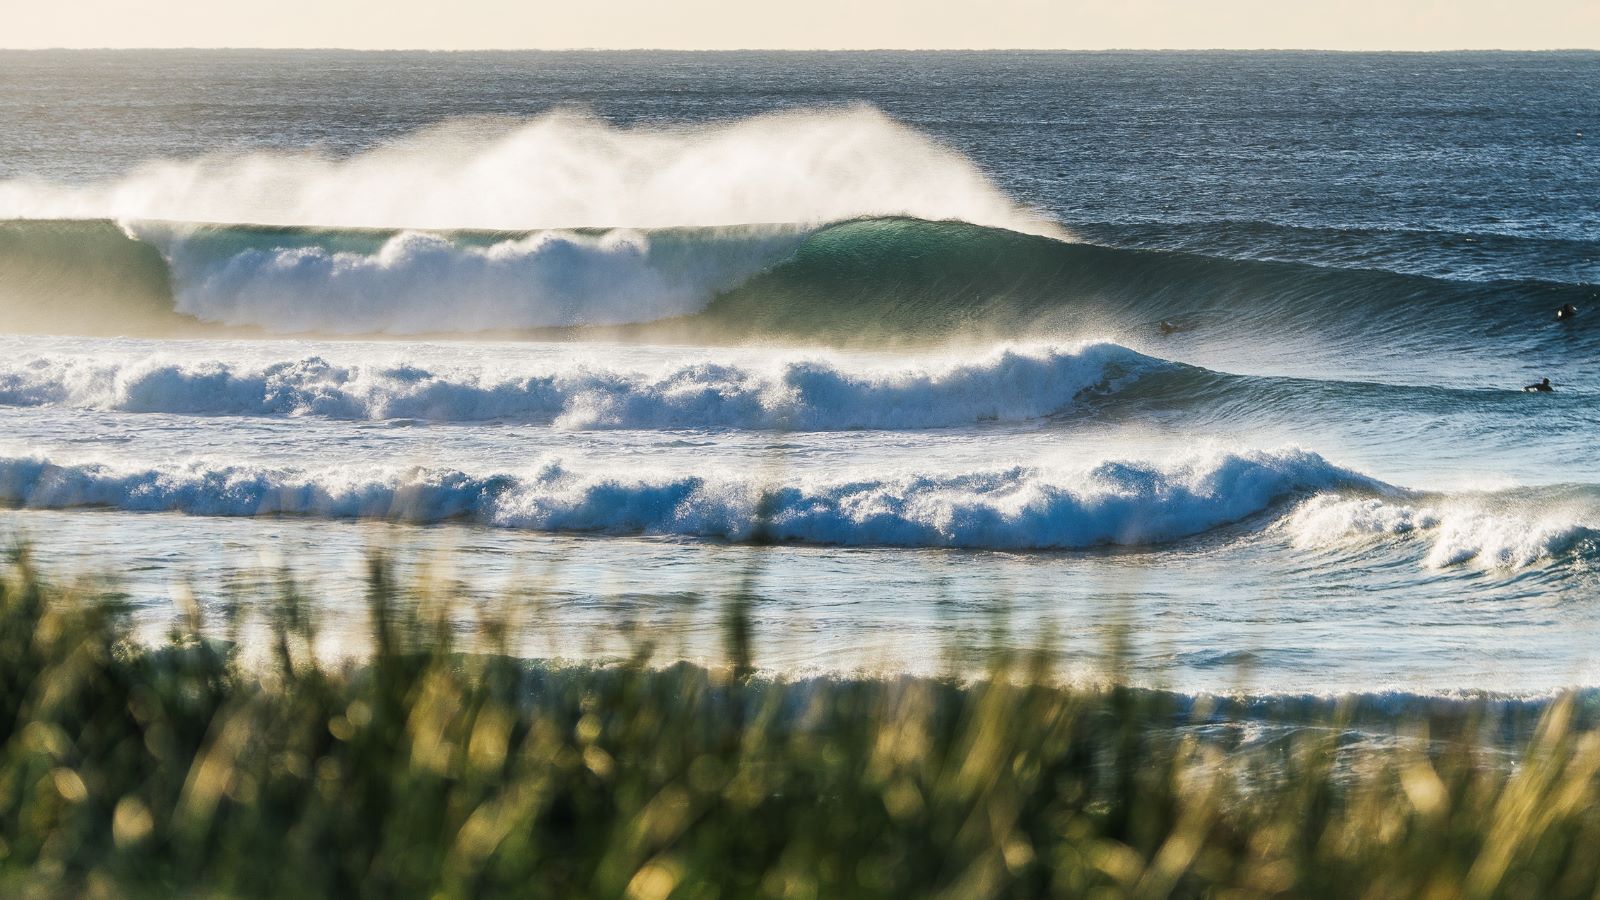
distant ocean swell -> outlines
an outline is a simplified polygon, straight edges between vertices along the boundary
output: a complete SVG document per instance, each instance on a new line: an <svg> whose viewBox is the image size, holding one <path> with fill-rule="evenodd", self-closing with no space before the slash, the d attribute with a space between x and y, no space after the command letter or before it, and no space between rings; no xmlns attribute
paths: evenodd
<svg viewBox="0 0 1600 900"><path fill-rule="evenodd" d="M1202 218L1185 220L1181 217L1173 221L1150 219L1128 222L1073 223L1073 233L1082 240L1118 247L1181 251L1246 260L1306 262L1329 268L1386 270L1395 273L1459 280L1487 282L1535 278L1545 281L1583 284L1600 291L1600 238L1580 223L1543 223L1535 228L1519 222L1496 225L1452 223L1460 231L1434 224L1413 227L1327 224L1316 227L1251 220Z"/></svg>
<svg viewBox="0 0 1600 900"><path fill-rule="evenodd" d="M789 336L837 344L926 341L963 335L1022 336L1151 329L1164 319L1183 329L1226 327L1246 316L1252 329L1349 333L1405 353L1482 341L1530 352L1588 352L1600 346L1600 330L1548 328L1551 310L1568 302L1587 306L1600 298L1593 284L1532 279L1453 279L1379 270L1215 257L1171 250L1110 248L961 222L869 217L822 225L785 224L653 229L554 229L520 232L468 232L186 225L148 222L14 220L0 224L5 326L15 330L162 333L200 327L228 327L266 334L456 334L611 326L713 337Z"/></svg>

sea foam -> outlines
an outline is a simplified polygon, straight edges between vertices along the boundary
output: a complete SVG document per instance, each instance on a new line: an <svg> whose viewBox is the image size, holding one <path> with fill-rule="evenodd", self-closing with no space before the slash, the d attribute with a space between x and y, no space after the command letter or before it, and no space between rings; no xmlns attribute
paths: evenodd
<svg viewBox="0 0 1600 900"><path fill-rule="evenodd" d="M53 461L35 457L0 458L0 502L30 508L104 507L129 511L169 511L212 516L310 516L339 519L378 518L427 523L455 520L528 531L664 535L737 541L764 539L807 544L1038 550L1150 544L1188 537L1253 516L1298 493L1376 483L1308 451L1292 450L1211 453L1173 461L1110 460L1079 468L1020 467L974 472L903 472L890 475L768 480L737 472L689 475L675 472L577 471L550 459L525 472L474 474L445 468L309 470L193 461L161 468Z"/></svg>
<svg viewBox="0 0 1600 900"><path fill-rule="evenodd" d="M1111 387L1118 380L1170 364L1106 342L1068 347L1017 345L966 362L946 359L890 365L852 364L841 358L794 356L765 363L704 361L655 372L633 372L579 362L517 375L460 369L433 371L416 366L338 365L318 356L250 366L217 361L146 360L109 363L77 357L44 357L0 365L0 406L60 405L128 412L196 415L311 416L350 420L409 419L448 422L507 420L584 429L701 428L827 430L872 428L903 429L962 426L987 421L1025 421L1068 411L1085 392Z"/></svg>
<svg viewBox="0 0 1600 900"><path fill-rule="evenodd" d="M1487 496L1444 497L1412 501L1375 497L1350 497L1333 494L1309 498L1282 523L1296 545L1303 548L1340 548L1391 538L1411 538L1426 541L1425 566L1438 569L1467 564L1486 569L1519 570L1562 555L1600 539L1600 521L1594 509L1577 502L1520 504Z"/></svg>
<svg viewBox="0 0 1600 900"><path fill-rule="evenodd" d="M318 245L315 231L290 241L266 232L253 241L217 239L217 229L141 221L124 225L130 234L157 247L169 263L176 311L210 323L259 327L277 333L315 332L332 334L514 331L532 328L646 322L698 312L720 291L731 288L789 254L808 232L793 225L651 232L629 229L588 232L552 230L474 240L436 232L400 231L369 250Z"/></svg>

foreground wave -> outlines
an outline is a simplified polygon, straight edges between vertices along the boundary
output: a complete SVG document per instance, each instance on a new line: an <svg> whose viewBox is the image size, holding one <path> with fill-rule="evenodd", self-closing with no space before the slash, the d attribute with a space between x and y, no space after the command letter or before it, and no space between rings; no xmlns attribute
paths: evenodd
<svg viewBox="0 0 1600 900"><path fill-rule="evenodd" d="M1303 450L1216 453L1176 462L1106 461L1086 469L1055 471L1024 467L956 474L917 473L855 480L802 480L772 484L741 475L706 476L582 473L552 462L530 473L477 475L449 469L390 471L309 470L197 462L161 468L127 468L97 463L57 463L34 457L0 458L0 503L39 509L99 507L130 511L170 511L209 516L311 516L340 519L377 518L426 523L459 520L497 527L552 532L667 535L736 541L771 540L809 544L1038 550L1151 544L1188 537L1259 514L1291 496L1341 487L1370 491L1393 489Z"/></svg>
<svg viewBox="0 0 1600 900"><path fill-rule="evenodd" d="M1355 565L1372 553L1398 552L1429 569L1469 568L1513 573L1565 559L1600 561L1600 487L1581 484L1437 495L1402 490L1301 449L1213 452L1165 462L1114 459L1080 467L1024 467L968 472L916 472L874 477L798 477L769 481L735 472L701 475L570 468L556 460L522 472L470 473L448 468L326 469L190 463L159 467L54 462L38 457L0 457L0 504L33 509L93 508L228 517L295 516L433 523L454 521L535 532L670 536L739 542L772 541L819 545L986 549L1029 551L1153 545L1193 537L1269 513L1261 526L1266 535L1307 553L1324 554L1318 565Z"/></svg>

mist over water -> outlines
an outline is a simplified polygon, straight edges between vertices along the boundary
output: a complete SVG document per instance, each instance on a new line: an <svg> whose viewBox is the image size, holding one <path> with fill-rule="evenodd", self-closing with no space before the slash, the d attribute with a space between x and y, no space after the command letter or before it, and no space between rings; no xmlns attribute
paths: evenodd
<svg viewBox="0 0 1600 900"><path fill-rule="evenodd" d="M1600 134L1600 55L714 55L686 69L662 55L359 56L190 54L0 55L0 72L30 85L1 99L0 211L0 462L4 529L116 559L149 622L166 615L166 572L227 579L239 553L287 553L332 573L356 564L363 535L380 529L505 581L526 564L570 563L555 615L577 649L607 603L656 616L655 591L712 594L756 564L768 629L799 629L815 652L776 657L796 669L852 669L889 642L906 670L935 669L940 636L1010 608L1019 646L1061 621L1092 640L1132 626L1135 671L1183 690L1542 693L1567 683L1592 685L1600 564L1599 220L1600 165L1578 132ZM144 106L138 122L107 108L45 122L33 111L69 96L92 105L113 85ZM1251 658L1249 682L1218 661ZM213 84L201 113L179 101ZM1546 376L1554 394L1521 391Z"/></svg>
<svg viewBox="0 0 1600 900"><path fill-rule="evenodd" d="M718 124L620 128L591 116L560 110L524 120L442 123L347 157L329 157L311 149L210 154L189 160L149 160L122 176L87 184L59 184L28 177L0 181L0 219L137 219L330 227L515 230L597 227L662 228L770 223L820 224L863 216L901 215L1055 233L1050 221L1023 211L962 155L866 105L837 110L807 110L759 115Z"/></svg>

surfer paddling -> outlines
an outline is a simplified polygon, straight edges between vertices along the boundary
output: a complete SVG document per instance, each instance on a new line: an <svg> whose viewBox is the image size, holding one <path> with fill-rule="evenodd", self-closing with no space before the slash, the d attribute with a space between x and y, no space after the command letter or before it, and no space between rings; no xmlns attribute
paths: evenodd
<svg viewBox="0 0 1600 900"><path fill-rule="evenodd" d="M1574 304L1568 302L1558 309L1555 314L1556 320L1560 322L1571 322L1576 316L1578 311Z"/></svg>
<svg viewBox="0 0 1600 900"><path fill-rule="evenodd" d="M1548 377L1545 377L1538 383L1526 386L1523 391L1531 393L1548 393L1553 392L1553 387Z"/></svg>

